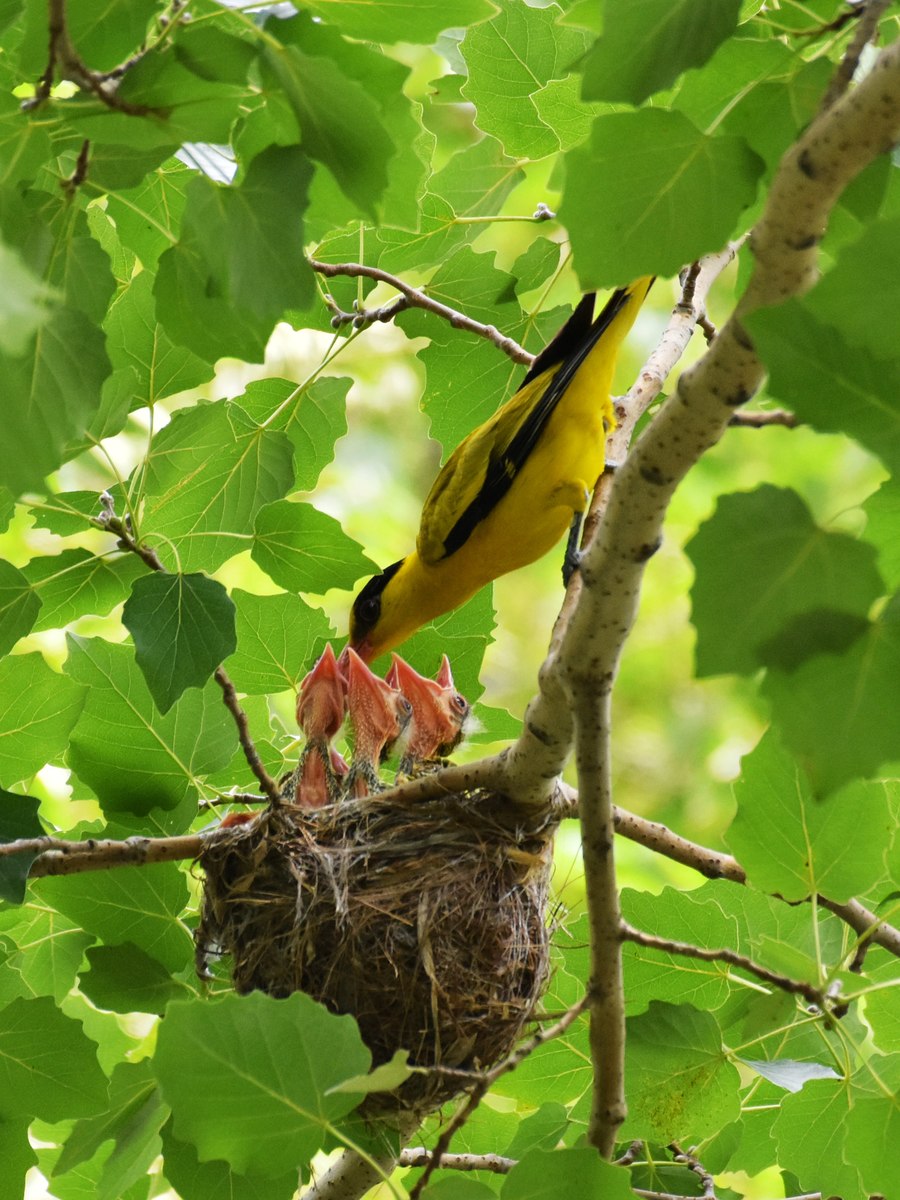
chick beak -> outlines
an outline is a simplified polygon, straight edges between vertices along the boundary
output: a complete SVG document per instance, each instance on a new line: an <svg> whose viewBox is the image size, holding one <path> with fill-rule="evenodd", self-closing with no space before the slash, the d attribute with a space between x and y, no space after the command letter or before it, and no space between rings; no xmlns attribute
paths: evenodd
<svg viewBox="0 0 900 1200"><path fill-rule="evenodd" d="M331 739L337 734L343 722L345 709L345 684L331 645L327 643L324 651L313 668L302 681L297 699L296 714L298 725L309 739L318 738Z"/></svg>

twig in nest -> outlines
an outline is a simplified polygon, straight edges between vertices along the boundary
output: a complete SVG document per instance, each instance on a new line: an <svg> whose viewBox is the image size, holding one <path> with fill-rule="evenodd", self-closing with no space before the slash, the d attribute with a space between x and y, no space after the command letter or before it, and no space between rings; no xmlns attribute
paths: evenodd
<svg viewBox="0 0 900 1200"><path fill-rule="evenodd" d="M590 998L586 995L570 1008L561 1019L548 1029L538 1031L533 1037L524 1043L505 1060L486 1073L471 1090L467 1099L443 1130L420 1177L409 1193L409 1200L418 1200L433 1171L438 1167L455 1134L468 1120L490 1088L499 1078L513 1070L541 1045L562 1035L576 1019L586 1011Z"/></svg>
<svg viewBox="0 0 900 1200"><path fill-rule="evenodd" d="M445 319L452 327L466 330L486 339L496 346L513 361L530 366L535 358L513 339L502 334L496 327L484 324L430 297L423 291L408 284L400 278L378 268L350 262L333 264L309 258L309 264L314 271L328 278L343 276L354 278L362 277L386 283L399 292L406 302L404 306L419 308ZM364 317L364 323L371 323L365 310L352 314L345 314L336 308L335 315L341 318L348 317L350 321L355 321L357 317ZM391 306L384 306L381 310L372 310L376 315ZM389 318L377 315L373 319L380 320Z"/></svg>

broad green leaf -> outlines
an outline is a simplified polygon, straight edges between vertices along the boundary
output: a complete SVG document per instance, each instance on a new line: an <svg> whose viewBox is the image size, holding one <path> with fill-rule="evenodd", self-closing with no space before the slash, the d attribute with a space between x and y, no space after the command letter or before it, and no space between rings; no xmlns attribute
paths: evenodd
<svg viewBox="0 0 900 1200"><path fill-rule="evenodd" d="M738 1117L740 1110L738 1094L739 1076L735 1067L727 1060L718 1026L711 1014L683 1005L677 1006L654 1001L646 1013L629 1019L626 1055L626 1093L629 1099L629 1114L622 1136L667 1143L687 1137L697 1139L713 1133Z"/></svg>
<svg viewBox="0 0 900 1200"><path fill-rule="evenodd" d="M564 1106L554 1103L546 1103L519 1123L515 1136L504 1151L507 1156L519 1159L532 1150L551 1150L557 1146L569 1125L568 1115Z"/></svg>
<svg viewBox="0 0 900 1200"><path fill-rule="evenodd" d="M0 1119L0 1160L3 1164L3 1171L0 1175L0 1200L20 1200L25 1194L25 1177L30 1168L38 1163L37 1157L29 1142L28 1129L30 1122L26 1119Z"/></svg>
<svg viewBox="0 0 900 1200"><path fill-rule="evenodd" d="M900 480L889 479L865 501L863 507L867 517L866 536L877 548L879 568L888 586L895 589L900 583Z"/></svg>
<svg viewBox="0 0 900 1200"><path fill-rule="evenodd" d="M900 1052L900 1004L897 999L900 995L900 969L895 958L867 971L870 983L879 986L866 997L866 1018L873 1031L875 1043L881 1052Z"/></svg>
<svg viewBox="0 0 900 1200"><path fill-rule="evenodd" d="M812 1080L797 1093L784 1098L773 1127L779 1165L795 1174L803 1190L821 1190L829 1196L848 1196L856 1200L862 1200L863 1193L857 1168L845 1161L844 1143L849 1119L855 1107L852 1102L848 1083L844 1080Z"/></svg>
<svg viewBox="0 0 900 1200"><path fill-rule="evenodd" d="M539 159L558 151L561 145L559 134L537 111L534 96L551 81L564 78L589 43L589 36L582 31L557 25L560 8L555 3L539 9L512 0L498 0L496 16L467 30L460 48L468 68L468 79L462 90L464 97L476 106L476 126L500 140L508 154L523 158Z"/></svg>
<svg viewBox="0 0 900 1200"><path fill-rule="evenodd" d="M63 1015L49 996L33 999L16 999L0 1011L0 1112L5 1117L32 1115L50 1121L89 1115L100 1110L106 1101L107 1081L97 1062L94 1044L86 1037L79 1022Z"/></svg>
<svg viewBox="0 0 900 1200"><path fill-rule="evenodd" d="M41 606L34 627L36 631L62 627L86 614L105 615L126 598L131 584L147 570L135 555L107 559L82 548L73 548L52 556L36 556L22 570Z"/></svg>
<svg viewBox="0 0 900 1200"><path fill-rule="evenodd" d="M46 529L61 536L83 533L92 528L92 519L100 516L103 510L99 491L79 490L48 494L46 501L28 509L36 527ZM124 509L123 498L119 486L109 489L119 511Z"/></svg>
<svg viewBox="0 0 900 1200"><path fill-rule="evenodd" d="M452 156L443 167L432 175L428 182L428 190L448 203L459 217L469 218L499 213L511 191L525 178L521 165L506 153L497 138L486 136Z"/></svg>
<svg viewBox="0 0 900 1200"><path fill-rule="evenodd" d="M140 867L123 867L107 872L86 872L69 877L47 878L35 883L35 891L71 920L79 922L84 929L110 946L132 943L172 971L184 970L192 961L193 945L191 935L179 917L190 898L185 874L173 862Z"/></svg>
<svg viewBox="0 0 900 1200"><path fill-rule="evenodd" d="M837 329L851 348L864 350L881 359L895 342L900 332L900 219L896 219L873 223L858 240L842 248L835 265L804 299L805 309L821 322Z"/></svg>
<svg viewBox="0 0 900 1200"><path fill-rule="evenodd" d="M701 676L731 671L749 674L773 658L764 648L800 614L849 614L864 620L873 602L884 592L872 546L842 533L830 533L817 526L802 499L794 491L763 485L753 492L721 496L715 512L685 547L697 573L691 594L693 622L697 630L697 673ZM794 631L789 651L794 663L818 648L814 645L804 652ZM723 609L729 613L728 622L721 621Z"/></svg>
<svg viewBox="0 0 900 1200"><path fill-rule="evenodd" d="M297 45L287 45L279 49L266 46L264 58L271 75L284 92L298 120L305 153L329 170L346 196L363 212L374 217L388 182L387 162L396 153L396 146L382 125L378 108L363 86L345 74L335 59L306 53Z"/></svg>
<svg viewBox="0 0 900 1200"><path fill-rule="evenodd" d="M172 574L156 572L137 579L123 609L122 620L134 639L137 662L160 711L165 714L188 688L202 688L215 670L236 648L234 605L222 584L202 574Z"/></svg>
<svg viewBox="0 0 900 1200"><path fill-rule="evenodd" d="M41 599L32 589L26 576L17 568L5 560L0 559L0 655L8 653L18 640L29 633L34 625L41 607Z"/></svg>
<svg viewBox="0 0 900 1200"><path fill-rule="evenodd" d="M7 784L27 779L47 763L60 760L69 740L69 734L81 714L86 698L86 690L77 683L51 670L39 652L0 659L0 781Z"/></svg>
<svg viewBox="0 0 900 1200"><path fill-rule="evenodd" d="M585 58L583 95L586 100L624 101L638 106L653 93L668 88L683 71L704 65L719 45L735 31L741 0L604 0L603 34Z"/></svg>
<svg viewBox="0 0 900 1200"><path fill-rule="evenodd" d="M318 378L308 386L298 385L286 380L272 378L251 383L239 398L240 407L255 421L269 430L283 431L294 447L295 485L298 490L312 491L323 467L333 459L335 442L347 432L346 411L346 397L352 382L351 378Z"/></svg>
<svg viewBox="0 0 900 1200"><path fill-rule="evenodd" d="M5 532L9 526L10 522L14 516L16 504L15 499L12 494L7 488L0 486L0 532Z"/></svg>
<svg viewBox="0 0 900 1200"><path fill-rule="evenodd" d="M329 1089L329 1095L339 1093L354 1093L362 1095L378 1092L394 1090L408 1080L413 1075L413 1070L409 1065L409 1052L405 1050L397 1050L389 1061L372 1069L367 1073L350 1077Z"/></svg>
<svg viewBox="0 0 900 1200"><path fill-rule="evenodd" d="M379 43L407 42L430 45L442 30L452 27L467 27L491 15L495 7L491 0L388 0L375 6L358 0L311 0L303 7L334 24L348 37Z"/></svg>
<svg viewBox="0 0 900 1200"><path fill-rule="evenodd" d="M182 697L164 717L158 713L129 646L112 644L99 638L86 639L70 636L66 675L87 686L87 700L83 714L70 739L68 761L75 773L96 793L105 811L148 813L152 808L173 809L197 786L198 777L222 768L231 760L238 742L233 719L224 707L219 687L211 681L202 691L190 691Z"/></svg>
<svg viewBox="0 0 900 1200"><path fill-rule="evenodd" d="M845 1153L847 1160L857 1166L866 1189L870 1193L880 1193L885 1196L895 1194L900 1186L900 1164L894 1151L900 1137L900 1109L895 1092L891 1095L859 1099L848 1114ZM892 1056L895 1063L898 1056Z"/></svg>
<svg viewBox="0 0 900 1200"><path fill-rule="evenodd" d="M173 1002L159 1031L155 1067L165 1100L172 1106L175 1135L196 1145L202 1159L225 1159L236 1171L276 1176L309 1160L323 1142L325 1127L354 1109L359 1097L328 1092L333 1086L368 1069L370 1056L351 1017L336 1017L301 992L278 1001L256 992L209 1001ZM204 1088L198 1091L194 1080L204 1078ZM190 1075L184 1071L185 1062L193 1063Z"/></svg>
<svg viewBox="0 0 900 1200"><path fill-rule="evenodd" d="M68 32L83 61L99 72L110 70L132 55L144 42L149 21L159 8L155 0L131 0L124 6L114 0L70 0L66 12ZM38 75L46 66L47 44L47 13L44 5L29 3L24 38L20 50L19 67L25 76Z"/></svg>
<svg viewBox="0 0 900 1200"><path fill-rule="evenodd" d="M728 964L701 961L646 948L633 943L622 946L628 1014L644 1011L655 1000L690 1004L699 1009L714 1010L723 1003L728 993ZM622 895L623 916L632 925L648 933L713 949L734 945L737 939L737 922L698 892L683 893L667 887L659 896L626 888Z"/></svg>
<svg viewBox="0 0 900 1200"><path fill-rule="evenodd" d="M303 254L303 213L312 167L299 148L274 146L254 157L240 186L223 186L201 176L189 183L179 242L161 256L154 288L158 315L171 340L210 362L223 355L239 356L252 361L261 359L270 333L278 319L291 307L303 307L312 298L314 283Z"/></svg>
<svg viewBox="0 0 900 1200"><path fill-rule="evenodd" d="M632 1200L629 1169L606 1162L592 1147L549 1150L532 1150L511 1170L501 1189L502 1200L571 1200L572 1195L601 1197L605 1200Z"/></svg>
<svg viewBox="0 0 900 1200"><path fill-rule="evenodd" d="M30 181L50 156L50 131L44 114L37 114L31 119L22 113L21 102L15 97L5 92L0 95L0 185L7 189L21 181Z"/></svg>
<svg viewBox="0 0 900 1200"><path fill-rule="evenodd" d="M186 202L187 184L196 178L196 172L177 160L170 159L135 188L112 194L107 198L107 211L114 221L119 239L147 268L155 264L161 253L176 242Z"/></svg>
<svg viewBox="0 0 900 1200"><path fill-rule="evenodd" d="M292 1168L274 1178L257 1174L236 1174L226 1161L200 1161L196 1148L190 1142L178 1140L172 1131L171 1118L162 1131L165 1176L171 1185L187 1200L193 1198L226 1196L231 1200L291 1200L297 1189L297 1170Z"/></svg>
<svg viewBox="0 0 900 1200"><path fill-rule="evenodd" d="M154 274L146 270L138 273L117 296L111 306L104 326L108 335L108 353L118 378L130 381L129 386L121 385L122 405L125 413L140 407L154 405L156 401L206 382L213 373L210 365L187 349L174 344L158 321L153 298Z"/></svg>
<svg viewBox="0 0 900 1200"><path fill-rule="evenodd" d="M322 610L310 607L298 596L288 593L269 596L260 596L237 589L231 594L236 607L237 650L227 662L226 669L239 691L249 694L266 694L296 688L313 663L324 643L333 633L329 622Z"/></svg>
<svg viewBox="0 0 900 1200"><path fill-rule="evenodd" d="M0 789L0 844L26 839L45 837L45 832L38 818L39 801L33 797L16 794ZM0 900L15 905L21 904L25 895L28 870L40 851L30 851L26 853L0 858Z"/></svg>
<svg viewBox="0 0 900 1200"><path fill-rule="evenodd" d="M0 915L0 932L6 932L16 948L9 961L9 966L19 972L22 985L22 994L32 996L53 996L59 1003L67 996L74 984L85 951L92 941L91 937L61 914L43 904L30 900L22 908Z"/></svg>
<svg viewBox="0 0 900 1200"><path fill-rule="evenodd" d="M6 398L3 437L0 441L0 481L17 494L26 490L42 490L43 478L65 461L67 444L82 435L100 401L102 384L111 371L102 334L84 313L73 308L57 307L22 355L12 356L0 350L0 374L3 378Z"/></svg>
<svg viewBox="0 0 900 1200"><path fill-rule="evenodd" d="M871 848L889 843L895 820L888 795L897 785L868 782L850 783L824 801L815 799L802 770L770 731L742 762L741 776L735 787L738 811L726 835L728 844L746 870L752 883L762 891L780 894L790 903L818 893L841 903L866 892L883 876L884 864Z"/></svg>
<svg viewBox="0 0 900 1200"><path fill-rule="evenodd" d="M162 963L130 941L115 945L97 945L87 950L88 968L79 974L79 988L96 1007L119 1013L144 1012L162 1014L169 1000L185 996L190 990L187 985L174 978Z"/></svg>
<svg viewBox="0 0 900 1200"><path fill-rule="evenodd" d="M774 309L761 310L747 317L747 326L769 374L768 394L785 401L801 420L824 432L844 432L881 459L890 470L900 469L900 364L888 357L878 358L870 349L854 347L846 342L839 328L825 324L800 301L792 299Z"/></svg>
<svg viewBox="0 0 900 1200"><path fill-rule="evenodd" d="M30 341L48 317L48 302L54 295L53 289L48 286L30 270L16 251L0 243L0 269L5 285L0 298L0 351L11 356L24 354Z"/></svg>
<svg viewBox="0 0 900 1200"><path fill-rule="evenodd" d="M514 263L511 272L516 280L516 292L519 296L536 288L547 280L558 268L560 256L560 245L542 236L534 240L529 247Z"/></svg>
<svg viewBox="0 0 900 1200"><path fill-rule="evenodd" d="M827 793L854 778L873 774L883 763L896 761L900 755L900 707L897 703L897 682L900 677L900 597L894 596L867 632L841 654L821 654L806 661L793 672L769 671L762 687L772 705L774 719L788 748L796 754L808 774L817 795Z"/></svg>
<svg viewBox="0 0 900 1200"><path fill-rule="evenodd" d="M622 284L652 269L663 277L677 274L681 265L721 246L738 228L741 212L752 203L763 164L741 139L725 136L707 136L678 112L656 109L601 115L594 122L589 143L566 153L566 186L559 216L570 231L577 275L584 289ZM645 152L648 145L655 146L652 156Z"/></svg>
<svg viewBox="0 0 900 1200"><path fill-rule="evenodd" d="M307 504L277 501L261 508L256 517L252 555L254 560L276 583L288 590L321 594L332 588L349 588L361 576L376 569L374 564L362 554L360 545L345 535L338 521Z"/></svg>
<svg viewBox="0 0 900 1200"><path fill-rule="evenodd" d="M86 1117L76 1123L54 1167L54 1178L89 1160L110 1140L114 1143L111 1154L105 1159L96 1192L97 1200L119 1200L128 1187L144 1176L161 1150L160 1129L168 1117L168 1111L161 1099L149 1059L138 1063L121 1063L116 1067L110 1080L108 1109L94 1116Z"/></svg>
<svg viewBox="0 0 900 1200"><path fill-rule="evenodd" d="M293 481L293 447L284 432L261 427L232 401L184 409L154 438L147 462L144 511L140 534L152 543L154 533L174 544L180 571L214 570L228 558L248 547L254 518L261 506L285 495ZM167 560L165 542L160 549Z"/></svg>

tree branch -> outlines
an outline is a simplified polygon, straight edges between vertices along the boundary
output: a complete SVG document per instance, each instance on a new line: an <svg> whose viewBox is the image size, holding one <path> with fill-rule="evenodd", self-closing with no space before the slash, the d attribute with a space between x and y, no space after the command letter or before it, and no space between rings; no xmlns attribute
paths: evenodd
<svg viewBox="0 0 900 1200"><path fill-rule="evenodd" d="M660 937L642 931L623 921L620 927L621 939L646 947L685 957L711 962L720 961L739 968L788 993L800 996L823 1011L827 1008L825 992L815 986L770 970L746 956L727 948L703 948L692 944Z"/></svg>
<svg viewBox="0 0 900 1200"><path fill-rule="evenodd" d="M767 411L750 411L735 413L728 422L731 427L740 427L757 429L774 426L796 427L798 423L796 415L785 410L776 409Z"/></svg>
<svg viewBox="0 0 900 1200"><path fill-rule="evenodd" d="M454 328L462 329L488 340L515 362L530 365L535 358L514 340L502 334L496 327L483 324L430 297L423 291L408 284L400 278L378 268L356 263L329 264L310 257L309 264L314 271L326 277L346 276L367 278L386 283L402 294L405 303L402 307L416 307L443 318ZM345 323L344 318L355 323L368 324L375 320L386 320L400 310L399 302L395 300L393 313L390 305L374 310L362 310L348 315L336 309L337 326Z"/></svg>
<svg viewBox="0 0 900 1200"><path fill-rule="evenodd" d="M589 999L587 995L574 1005L551 1027L539 1031L520 1046L502 1062L484 1074L471 1089L467 1098L441 1132L423 1172L409 1193L409 1200L418 1200L433 1171L438 1167L455 1134L467 1121L490 1088L500 1077L512 1071L540 1046L562 1035L569 1027L588 1007Z"/></svg>
<svg viewBox="0 0 900 1200"><path fill-rule="evenodd" d="M465 1172L483 1170L498 1174L507 1174L516 1164L517 1160L492 1153L478 1154L463 1154L445 1154L441 1156L440 1165L441 1169L453 1170ZM403 1150L398 1161L399 1166L409 1168L427 1167L433 1158L433 1152L424 1147Z"/></svg>

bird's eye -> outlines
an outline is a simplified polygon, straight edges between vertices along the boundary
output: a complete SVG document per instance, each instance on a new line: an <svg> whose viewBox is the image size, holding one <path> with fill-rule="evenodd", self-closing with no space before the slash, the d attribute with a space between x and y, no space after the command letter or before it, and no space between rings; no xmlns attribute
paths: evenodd
<svg viewBox="0 0 900 1200"><path fill-rule="evenodd" d="M455 706L460 713L464 713L468 711L469 705L467 700L459 693L454 693L452 700L453 705Z"/></svg>
<svg viewBox="0 0 900 1200"><path fill-rule="evenodd" d="M403 696L398 696L398 702L400 709L403 713L408 715L412 713L412 707L409 701Z"/></svg>
<svg viewBox="0 0 900 1200"><path fill-rule="evenodd" d="M366 599L359 605L358 614L361 620L365 625L370 626L375 624L380 616L381 604L380 597L371 597Z"/></svg>

